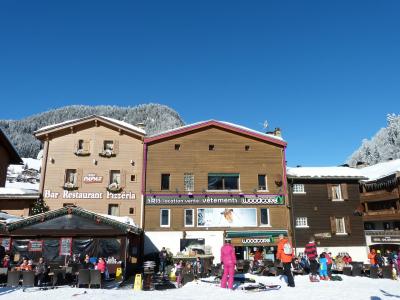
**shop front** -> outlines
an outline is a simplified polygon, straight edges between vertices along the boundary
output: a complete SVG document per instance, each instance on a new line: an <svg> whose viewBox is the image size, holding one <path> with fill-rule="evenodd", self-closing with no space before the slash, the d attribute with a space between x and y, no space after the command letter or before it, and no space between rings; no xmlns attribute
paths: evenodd
<svg viewBox="0 0 400 300"><path fill-rule="evenodd" d="M389 230L382 231L384 230L365 230L366 236L366 240L369 250L375 249L376 250L380 250L383 254L387 250L396 252L400 250L400 231L396 230L388 231Z"/></svg>

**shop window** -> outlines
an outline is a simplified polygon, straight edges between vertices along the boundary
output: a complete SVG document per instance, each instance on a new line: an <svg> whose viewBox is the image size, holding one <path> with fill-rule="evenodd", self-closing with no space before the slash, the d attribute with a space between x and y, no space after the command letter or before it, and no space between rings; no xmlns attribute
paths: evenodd
<svg viewBox="0 0 400 300"><path fill-rule="evenodd" d="M184 212L184 226L187 227L193 227L194 225L194 209L185 209Z"/></svg>
<svg viewBox="0 0 400 300"><path fill-rule="evenodd" d="M161 190L169 190L170 188L170 174L161 174Z"/></svg>
<svg viewBox="0 0 400 300"><path fill-rule="evenodd" d="M170 227L170 209L160 209L160 227Z"/></svg>
<svg viewBox="0 0 400 300"><path fill-rule="evenodd" d="M119 213L119 205L117 204L109 204L108 207L108 214L113 216L117 216L121 215Z"/></svg>
<svg viewBox="0 0 400 300"><path fill-rule="evenodd" d="M264 174L259 174L258 177L258 190L261 191L265 191L269 190L267 188L267 176Z"/></svg>
<svg viewBox="0 0 400 300"><path fill-rule="evenodd" d="M209 173L208 176L208 190L239 190L239 174L235 173L231 174L227 173L220 174L216 173Z"/></svg>
<svg viewBox="0 0 400 300"><path fill-rule="evenodd" d="M181 147L181 145L179 144L175 144L174 147L176 151L179 151Z"/></svg>
<svg viewBox="0 0 400 300"><path fill-rule="evenodd" d="M293 193L305 193L304 184L293 184Z"/></svg>
<svg viewBox="0 0 400 300"><path fill-rule="evenodd" d="M215 145L214 144L210 144L209 147L209 151L214 151L215 149Z"/></svg>
<svg viewBox="0 0 400 300"><path fill-rule="evenodd" d="M129 208L129 214L134 214L134 208Z"/></svg>
<svg viewBox="0 0 400 300"><path fill-rule="evenodd" d="M187 192L193 192L194 190L194 175L191 173L184 173L184 190Z"/></svg>
<svg viewBox="0 0 400 300"><path fill-rule="evenodd" d="M297 217L296 220L296 228L306 228L310 227L308 225L308 218L306 217Z"/></svg>
<svg viewBox="0 0 400 300"><path fill-rule="evenodd" d="M260 225L264 226L268 226L270 225L269 220L270 222L269 213L269 209L262 208L261 210L260 208Z"/></svg>
<svg viewBox="0 0 400 300"><path fill-rule="evenodd" d="M75 169L68 169L65 171L64 182L64 188L68 189L72 189L77 187L77 170Z"/></svg>

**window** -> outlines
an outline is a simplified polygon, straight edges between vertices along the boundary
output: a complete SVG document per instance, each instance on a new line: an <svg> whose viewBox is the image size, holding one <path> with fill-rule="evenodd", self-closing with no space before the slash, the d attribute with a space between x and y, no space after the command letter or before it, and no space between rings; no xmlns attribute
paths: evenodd
<svg viewBox="0 0 400 300"><path fill-rule="evenodd" d="M343 217L337 217L335 218L336 228L336 234L346 234L345 218Z"/></svg>
<svg viewBox="0 0 400 300"><path fill-rule="evenodd" d="M215 150L215 146L212 144L210 144L209 147L209 151L214 151Z"/></svg>
<svg viewBox="0 0 400 300"><path fill-rule="evenodd" d="M119 170L111 170L110 173L110 182L108 183L113 184L120 185L121 183L121 174Z"/></svg>
<svg viewBox="0 0 400 300"><path fill-rule="evenodd" d="M109 158L117 155L119 151L119 142L116 140L104 140L103 143L101 150L99 154L100 156Z"/></svg>
<svg viewBox="0 0 400 300"><path fill-rule="evenodd" d="M265 174L259 174L258 177L258 190L261 191L267 191L266 176Z"/></svg>
<svg viewBox="0 0 400 300"><path fill-rule="evenodd" d="M129 208L129 214L134 214L134 208Z"/></svg>
<svg viewBox="0 0 400 300"><path fill-rule="evenodd" d="M343 200L341 188L340 184L336 185L332 185L331 187L332 195L332 200L339 200L337 201Z"/></svg>
<svg viewBox="0 0 400 300"><path fill-rule="evenodd" d="M249 145L245 145L245 151L249 151L250 150L250 146Z"/></svg>
<svg viewBox="0 0 400 300"><path fill-rule="evenodd" d="M161 190L169 190L170 188L170 174L161 174Z"/></svg>
<svg viewBox="0 0 400 300"><path fill-rule="evenodd" d="M78 141L78 145L77 150L83 150L84 148L84 140L81 139Z"/></svg>
<svg viewBox="0 0 400 300"><path fill-rule="evenodd" d="M308 225L308 221L307 217L297 217L296 219L296 223L295 227L298 228L306 228L310 227Z"/></svg>
<svg viewBox="0 0 400 300"><path fill-rule="evenodd" d="M184 226L187 227L193 227L194 225L194 209L185 209L184 212Z"/></svg>
<svg viewBox="0 0 400 300"><path fill-rule="evenodd" d="M136 175L134 174L133 173L130 177L130 181L132 182L136 182Z"/></svg>
<svg viewBox="0 0 400 300"><path fill-rule="evenodd" d="M175 144L175 146L174 147L176 151L179 151L181 146L180 144Z"/></svg>
<svg viewBox="0 0 400 300"><path fill-rule="evenodd" d="M170 225L170 210L168 209L161 209L160 212L160 227L169 227Z"/></svg>
<svg viewBox="0 0 400 300"><path fill-rule="evenodd" d="M265 209L264 208L260 209L260 225L268 226L270 225L269 222L269 209Z"/></svg>
<svg viewBox="0 0 400 300"><path fill-rule="evenodd" d="M65 186L69 186L73 187L77 186L77 170L75 169L67 169L65 175Z"/></svg>
<svg viewBox="0 0 400 300"><path fill-rule="evenodd" d="M293 193L305 193L304 184L293 184Z"/></svg>
<svg viewBox="0 0 400 300"><path fill-rule="evenodd" d="M234 174L225 173L221 174L217 173L209 173L208 176L208 190L239 190L239 174L233 173Z"/></svg>
<svg viewBox="0 0 400 300"><path fill-rule="evenodd" d="M108 150L113 151L114 149L114 142L109 140L105 141L104 140L103 149L104 150Z"/></svg>
<svg viewBox="0 0 400 300"><path fill-rule="evenodd" d="M184 190L187 192L193 192L194 190L194 175L191 173L184 173Z"/></svg>
<svg viewBox="0 0 400 300"><path fill-rule="evenodd" d="M108 207L108 215L119 216L119 205L117 204L109 204Z"/></svg>

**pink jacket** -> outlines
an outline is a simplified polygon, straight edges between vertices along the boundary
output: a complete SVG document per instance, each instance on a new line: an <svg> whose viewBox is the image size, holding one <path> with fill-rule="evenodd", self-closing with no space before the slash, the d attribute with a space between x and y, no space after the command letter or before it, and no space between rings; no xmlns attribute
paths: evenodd
<svg viewBox="0 0 400 300"><path fill-rule="evenodd" d="M227 243L223 245L221 249L221 261L224 265L225 266L234 266L236 263L236 257L234 248L231 244Z"/></svg>
<svg viewBox="0 0 400 300"><path fill-rule="evenodd" d="M97 266L96 264L97 270L100 270L101 273L104 273L106 268L106 263L104 262L98 262Z"/></svg>

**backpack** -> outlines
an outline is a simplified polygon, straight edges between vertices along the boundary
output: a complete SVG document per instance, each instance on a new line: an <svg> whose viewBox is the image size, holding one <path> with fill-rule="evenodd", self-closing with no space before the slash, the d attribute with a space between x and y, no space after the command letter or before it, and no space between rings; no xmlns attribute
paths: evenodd
<svg viewBox="0 0 400 300"><path fill-rule="evenodd" d="M283 247L283 250L284 254L288 255L292 255L293 251L291 244L288 242L286 242Z"/></svg>

